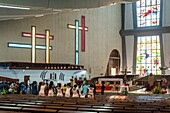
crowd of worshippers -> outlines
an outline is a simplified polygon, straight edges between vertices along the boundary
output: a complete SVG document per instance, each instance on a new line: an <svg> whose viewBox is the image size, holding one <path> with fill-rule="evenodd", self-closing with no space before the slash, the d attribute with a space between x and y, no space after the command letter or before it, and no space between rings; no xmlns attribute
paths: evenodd
<svg viewBox="0 0 170 113"><path fill-rule="evenodd" d="M90 84L89 85L87 81L85 81L81 84L77 85L78 84L71 85L73 84L69 83L63 85L60 83L57 84L57 86L55 86L53 81L47 82L42 82L38 83L35 81L34 80L32 84L26 84L25 86L24 82L20 83L10 82L12 83L6 83L4 82L0 83L0 94L30 94L42 96L56 96L71 97L75 97L90 98L94 98L95 94L96 89L95 86L96 85Z"/></svg>

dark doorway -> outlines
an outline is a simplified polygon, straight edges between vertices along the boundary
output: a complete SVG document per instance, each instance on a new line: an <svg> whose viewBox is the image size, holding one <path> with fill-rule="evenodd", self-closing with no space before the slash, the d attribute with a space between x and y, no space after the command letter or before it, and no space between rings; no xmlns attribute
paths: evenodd
<svg viewBox="0 0 170 113"><path fill-rule="evenodd" d="M118 75L119 74L120 66L120 55L118 51L119 50L113 50L110 55L109 58L108 64L107 65L107 69L105 75L105 76Z"/></svg>

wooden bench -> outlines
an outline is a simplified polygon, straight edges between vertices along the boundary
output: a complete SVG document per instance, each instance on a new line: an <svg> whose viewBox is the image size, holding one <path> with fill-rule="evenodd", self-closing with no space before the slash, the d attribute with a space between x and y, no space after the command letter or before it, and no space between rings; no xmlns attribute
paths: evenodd
<svg viewBox="0 0 170 113"><path fill-rule="evenodd" d="M16 104L12 103L0 103L0 106L16 106Z"/></svg>
<svg viewBox="0 0 170 113"><path fill-rule="evenodd" d="M93 112L87 111L89 112L85 111L72 111L68 110L70 111L66 110L59 110L58 113L99 113L97 112Z"/></svg>
<svg viewBox="0 0 170 113"><path fill-rule="evenodd" d="M131 110L121 110L115 109L117 110L113 110L113 113L152 113L152 111L143 111Z"/></svg>
<svg viewBox="0 0 170 113"><path fill-rule="evenodd" d="M55 113L58 111L54 109L48 109L34 108L24 108L23 107L22 112L29 112L34 113L35 112L40 113L42 112L47 113L45 112Z"/></svg>
<svg viewBox="0 0 170 113"><path fill-rule="evenodd" d="M22 107L17 107L5 106L0 106L0 110L11 111L21 111L22 109Z"/></svg>
<svg viewBox="0 0 170 113"><path fill-rule="evenodd" d="M6 111L0 110L0 113L22 113L19 111L20 112L14 111ZM23 112L26 113L30 113L28 112Z"/></svg>
<svg viewBox="0 0 170 113"><path fill-rule="evenodd" d="M77 108L78 111L83 111L90 112L88 111L93 112L112 112L112 109L107 109L93 108Z"/></svg>
<svg viewBox="0 0 170 113"><path fill-rule="evenodd" d="M84 108L91 108L93 106L89 105L71 105L65 104L63 106L67 107L71 107Z"/></svg>
<svg viewBox="0 0 170 113"><path fill-rule="evenodd" d="M92 108L101 109L112 109L112 111L115 109L124 109L124 107L120 106L115 107L111 106L92 106Z"/></svg>
<svg viewBox="0 0 170 113"><path fill-rule="evenodd" d="M45 109L51 109L64 110L62 109L67 110L72 110L76 111L77 109L77 107L73 107L61 106L45 106Z"/></svg>
<svg viewBox="0 0 170 113"><path fill-rule="evenodd" d="M138 107L139 108L133 107L134 108L130 107L125 107L125 111L126 110L134 111L132 110L137 111L152 111L150 112L154 111L158 111L158 108L152 108L154 107L150 108L146 107L148 108L144 108Z"/></svg>
<svg viewBox="0 0 170 113"><path fill-rule="evenodd" d="M15 106L20 107L22 107L27 108L25 107L32 108L39 108L43 109L45 106L32 105L24 104L18 104Z"/></svg>

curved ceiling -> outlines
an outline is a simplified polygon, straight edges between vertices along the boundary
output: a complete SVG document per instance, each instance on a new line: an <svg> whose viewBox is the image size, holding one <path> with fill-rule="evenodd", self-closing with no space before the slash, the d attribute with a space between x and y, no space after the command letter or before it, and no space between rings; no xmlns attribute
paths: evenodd
<svg viewBox="0 0 170 113"><path fill-rule="evenodd" d="M36 16L42 16L48 14L54 13L62 11L73 10L81 9L96 8L100 7L114 4L119 3L130 3L138 1L139 0L0 0L0 21L5 20L15 19L19 19L27 17ZM23 8L29 8L27 9L15 9L20 7Z"/></svg>

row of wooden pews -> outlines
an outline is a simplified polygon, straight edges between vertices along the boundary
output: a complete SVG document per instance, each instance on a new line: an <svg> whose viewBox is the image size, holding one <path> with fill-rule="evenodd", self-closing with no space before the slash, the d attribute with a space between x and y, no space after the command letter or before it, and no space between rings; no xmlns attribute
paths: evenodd
<svg viewBox="0 0 170 113"><path fill-rule="evenodd" d="M140 95L132 95L122 99L121 97L119 100L119 96L116 96L116 98L111 98L111 95L96 95L95 99L87 98L77 98L69 97L71 98L59 97L42 97L35 95L18 95L12 94L10 95L0 95L0 113L16 113L20 112L33 113L43 113L47 112L52 113L109 113L107 112L114 113L169 113L170 111L170 101L169 99L161 98L157 98L148 96L147 98L139 98L141 99L135 98L139 96Z"/></svg>

